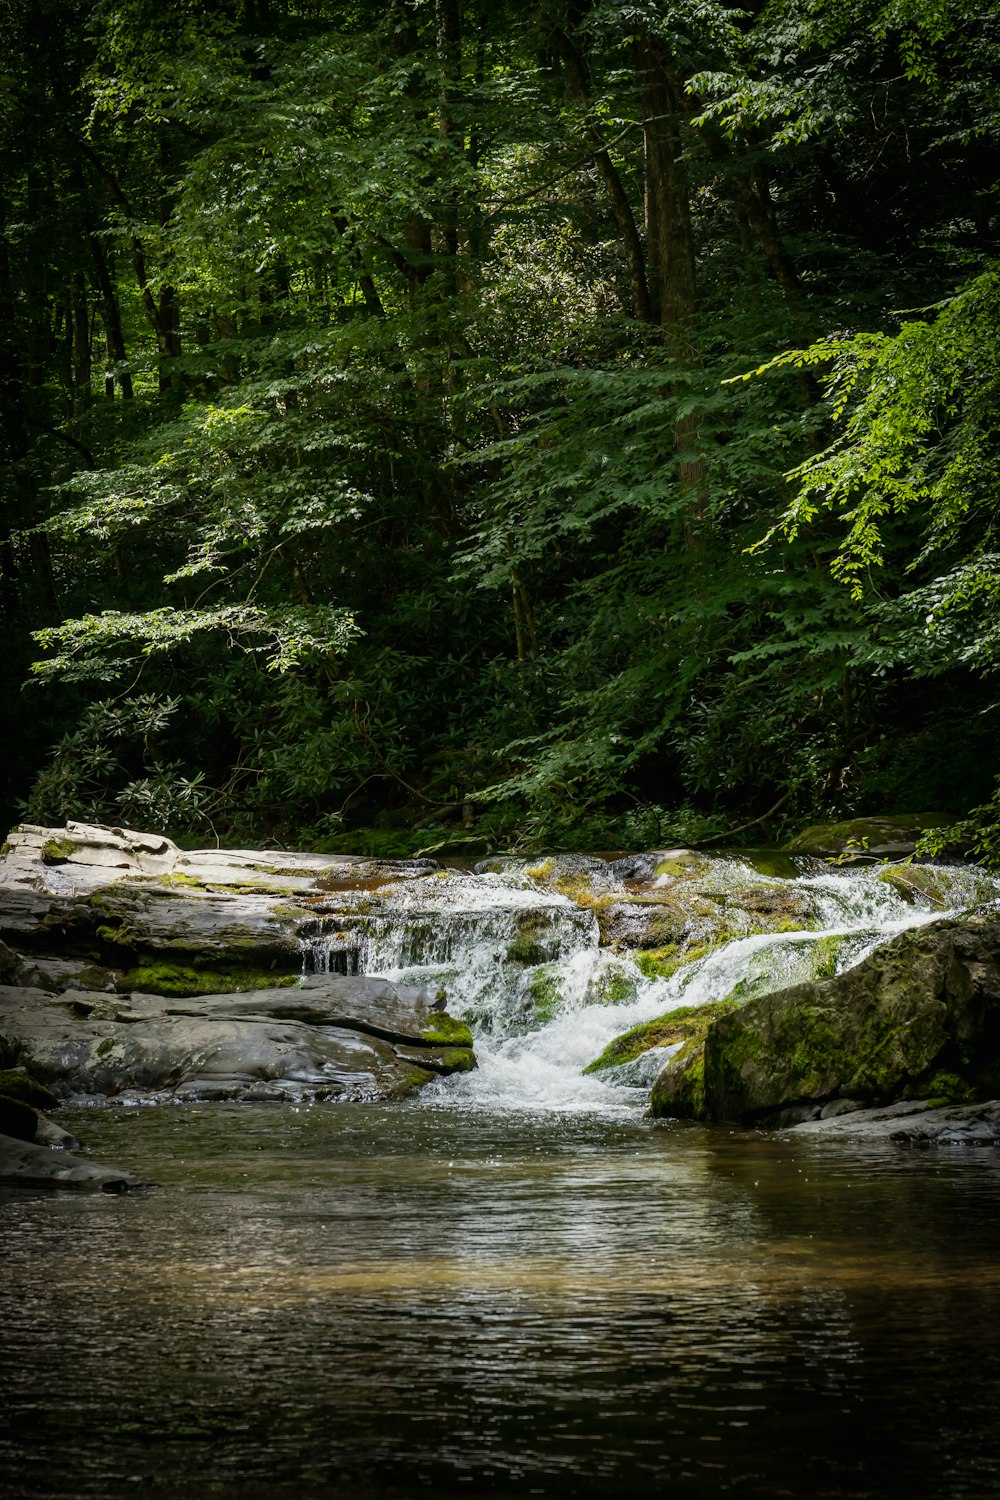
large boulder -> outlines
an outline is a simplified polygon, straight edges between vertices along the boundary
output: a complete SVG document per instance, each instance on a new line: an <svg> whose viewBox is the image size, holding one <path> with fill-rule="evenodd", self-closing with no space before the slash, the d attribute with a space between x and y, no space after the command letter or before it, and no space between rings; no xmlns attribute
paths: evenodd
<svg viewBox="0 0 1000 1500"><path fill-rule="evenodd" d="M948 826L954 822L954 816L946 813L907 813L903 814L861 817L838 823L809 827L790 840L784 847L791 853L837 858L845 862L872 862L882 859L900 859L912 855L917 841L926 830Z"/></svg>
<svg viewBox="0 0 1000 1500"><path fill-rule="evenodd" d="M912 1098L958 1101L987 1099L1000 1093L1000 923L970 920L941 923L907 931L851 969L833 978L802 983L758 998L714 1021L701 1043L672 1058L652 1089L650 1109L652 1114L782 1125L816 1116L843 1100L846 1107Z"/></svg>

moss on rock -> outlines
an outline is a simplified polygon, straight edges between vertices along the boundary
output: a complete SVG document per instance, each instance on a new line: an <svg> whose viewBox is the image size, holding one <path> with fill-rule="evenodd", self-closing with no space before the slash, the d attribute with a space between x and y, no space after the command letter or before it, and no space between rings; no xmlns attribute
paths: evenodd
<svg viewBox="0 0 1000 1500"><path fill-rule="evenodd" d="M598 1057L583 1070L585 1074L597 1073L630 1062L651 1048L669 1046L681 1041L703 1037L711 1023L735 1007L735 1001L719 1000L700 1006L682 1006L653 1020L634 1027L613 1040Z"/></svg>
<svg viewBox="0 0 1000 1500"><path fill-rule="evenodd" d="M441 1047L471 1049L473 1045L472 1033L466 1022L453 1017L446 1012L433 1012L420 1034L428 1044Z"/></svg>
<svg viewBox="0 0 1000 1500"><path fill-rule="evenodd" d="M703 1036L691 1038L671 1059L652 1087L648 1112L651 1117L702 1120L705 1116L705 1040Z"/></svg>
<svg viewBox="0 0 1000 1500"><path fill-rule="evenodd" d="M14 1102L39 1110L43 1110L57 1107L58 1101L49 1089L32 1077L25 1067L0 1069L0 1096Z"/></svg>
<svg viewBox="0 0 1000 1500"><path fill-rule="evenodd" d="M277 975L273 972L247 968L215 968L149 961L117 974L115 987L122 992L133 991L173 997L183 997L292 986L298 982L298 974Z"/></svg>

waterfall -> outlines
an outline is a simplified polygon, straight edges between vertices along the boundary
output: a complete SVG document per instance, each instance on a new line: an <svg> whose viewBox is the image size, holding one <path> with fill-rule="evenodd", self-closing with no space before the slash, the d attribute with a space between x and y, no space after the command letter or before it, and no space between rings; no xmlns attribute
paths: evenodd
<svg viewBox="0 0 1000 1500"><path fill-rule="evenodd" d="M533 864L511 860L489 862L472 873L448 869L379 888L343 893L334 910L319 915L302 934L306 970L372 974L432 989L474 1027L478 1071L440 1081L421 1097L469 1108L630 1113L644 1107L648 1089L674 1048L652 1048L630 1063L595 1075L582 1072L617 1035L677 1008L728 998L740 1001L802 981L841 972L905 929L999 903L1000 883L975 867L913 867L913 874L879 868L832 869L804 859L796 876L761 875L746 859L690 857L699 862L680 877L655 874L655 862L566 859ZM684 912L686 938L674 973L658 974L643 950L601 945L597 911L619 901L645 914L661 900Z"/></svg>

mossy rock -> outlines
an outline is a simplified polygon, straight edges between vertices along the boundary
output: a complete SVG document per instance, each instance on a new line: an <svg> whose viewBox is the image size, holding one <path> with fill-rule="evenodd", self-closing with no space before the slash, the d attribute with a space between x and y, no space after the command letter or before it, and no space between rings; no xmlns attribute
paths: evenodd
<svg viewBox="0 0 1000 1500"><path fill-rule="evenodd" d="M471 1031L466 1022L453 1017L446 1012L442 1011L433 1013L428 1022L422 1029L421 1034L424 1040L431 1045L444 1048L473 1048L473 1039Z"/></svg>
<svg viewBox="0 0 1000 1500"><path fill-rule="evenodd" d="M938 1092L957 1098L986 1098L995 1085L1000 1044L1000 924L970 921L940 923L901 934L855 967L835 977L803 983L760 997L714 1023L707 1032L705 1051L705 1097L707 1118L769 1123L786 1111L846 1097L877 1105Z"/></svg>
<svg viewBox="0 0 1000 1500"><path fill-rule="evenodd" d="M41 847L41 859L44 864L49 865L64 863L70 859L79 850L80 846L74 839L53 837L44 841Z"/></svg>
<svg viewBox="0 0 1000 1500"><path fill-rule="evenodd" d="M646 1051L653 1048L670 1046L682 1041L703 1037L711 1023L735 1007L736 1002L727 999L707 1003L701 1006L682 1006L655 1019L632 1028L613 1040L598 1057L582 1071L587 1075L629 1063Z"/></svg>
<svg viewBox="0 0 1000 1500"><path fill-rule="evenodd" d="M877 879L894 889L905 901L913 904L924 900L941 910L946 909L949 903L947 879L941 871L929 866L908 864L901 866L890 866L880 872Z"/></svg>
<svg viewBox="0 0 1000 1500"><path fill-rule="evenodd" d="M942 813L907 813L903 814L856 818L843 822L811 827L804 830L785 845L785 851L839 858L846 862L905 857L913 853L917 839L926 829L949 826L954 820L953 815Z"/></svg>
<svg viewBox="0 0 1000 1500"><path fill-rule="evenodd" d="M711 865L709 859L693 850L672 851L656 863L653 870L653 878L684 879L703 872Z"/></svg>
<svg viewBox="0 0 1000 1500"><path fill-rule="evenodd" d="M650 1094L648 1114L653 1118L674 1118L686 1120L701 1120L705 1118L705 1037L691 1038L670 1060L653 1085Z"/></svg>
<svg viewBox="0 0 1000 1500"><path fill-rule="evenodd" d="M154 962L148 962L118 973L116 977L116 987L120 993L132 991L172 997L190 997L250 990L290 987L298 983L298 974L281 974L253 969L221 969Z"/></svg>
<svg viewBox="0 0 1000 1500"><path fill-rule="evenodd" d="M562 992L557 979L558 967L552 963L534 967L529 980L529 992L535 1019L540 1023L545 1023L553 1019L563 999Z"/></svg>
<svg viewBox="0 0 1000 1500"><path fill-rule="evenodd" d="M30 1076L26 1068L0 1069L0 1096L19 1104L38 1110L43 1110L57 1107L58 1101L48 1088Z"/></svg>

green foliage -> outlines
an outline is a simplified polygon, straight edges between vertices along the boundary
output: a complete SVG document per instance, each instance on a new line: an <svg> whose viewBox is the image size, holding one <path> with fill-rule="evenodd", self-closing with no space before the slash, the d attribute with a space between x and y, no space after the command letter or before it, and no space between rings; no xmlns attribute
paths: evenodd
<svg viewBox="0 0 1000 1500"><path fill-rule="evenodd" d="M988 797L997 640L997 371L996 22L961 0L775 1L746 15L717 0L577 6L348 4L155 10L147 0L125 0L76 26L74 9L46 4L50 37L15 3L0 105L0 280L5 392L0 424L7 703L31 674L40 690L10 787L38 822L69 816L161 824L176 834L352 846L406 853L466 830L519 849L697 843L749 822L763 838L779 824L920 802L957 808Z"/></svg>

